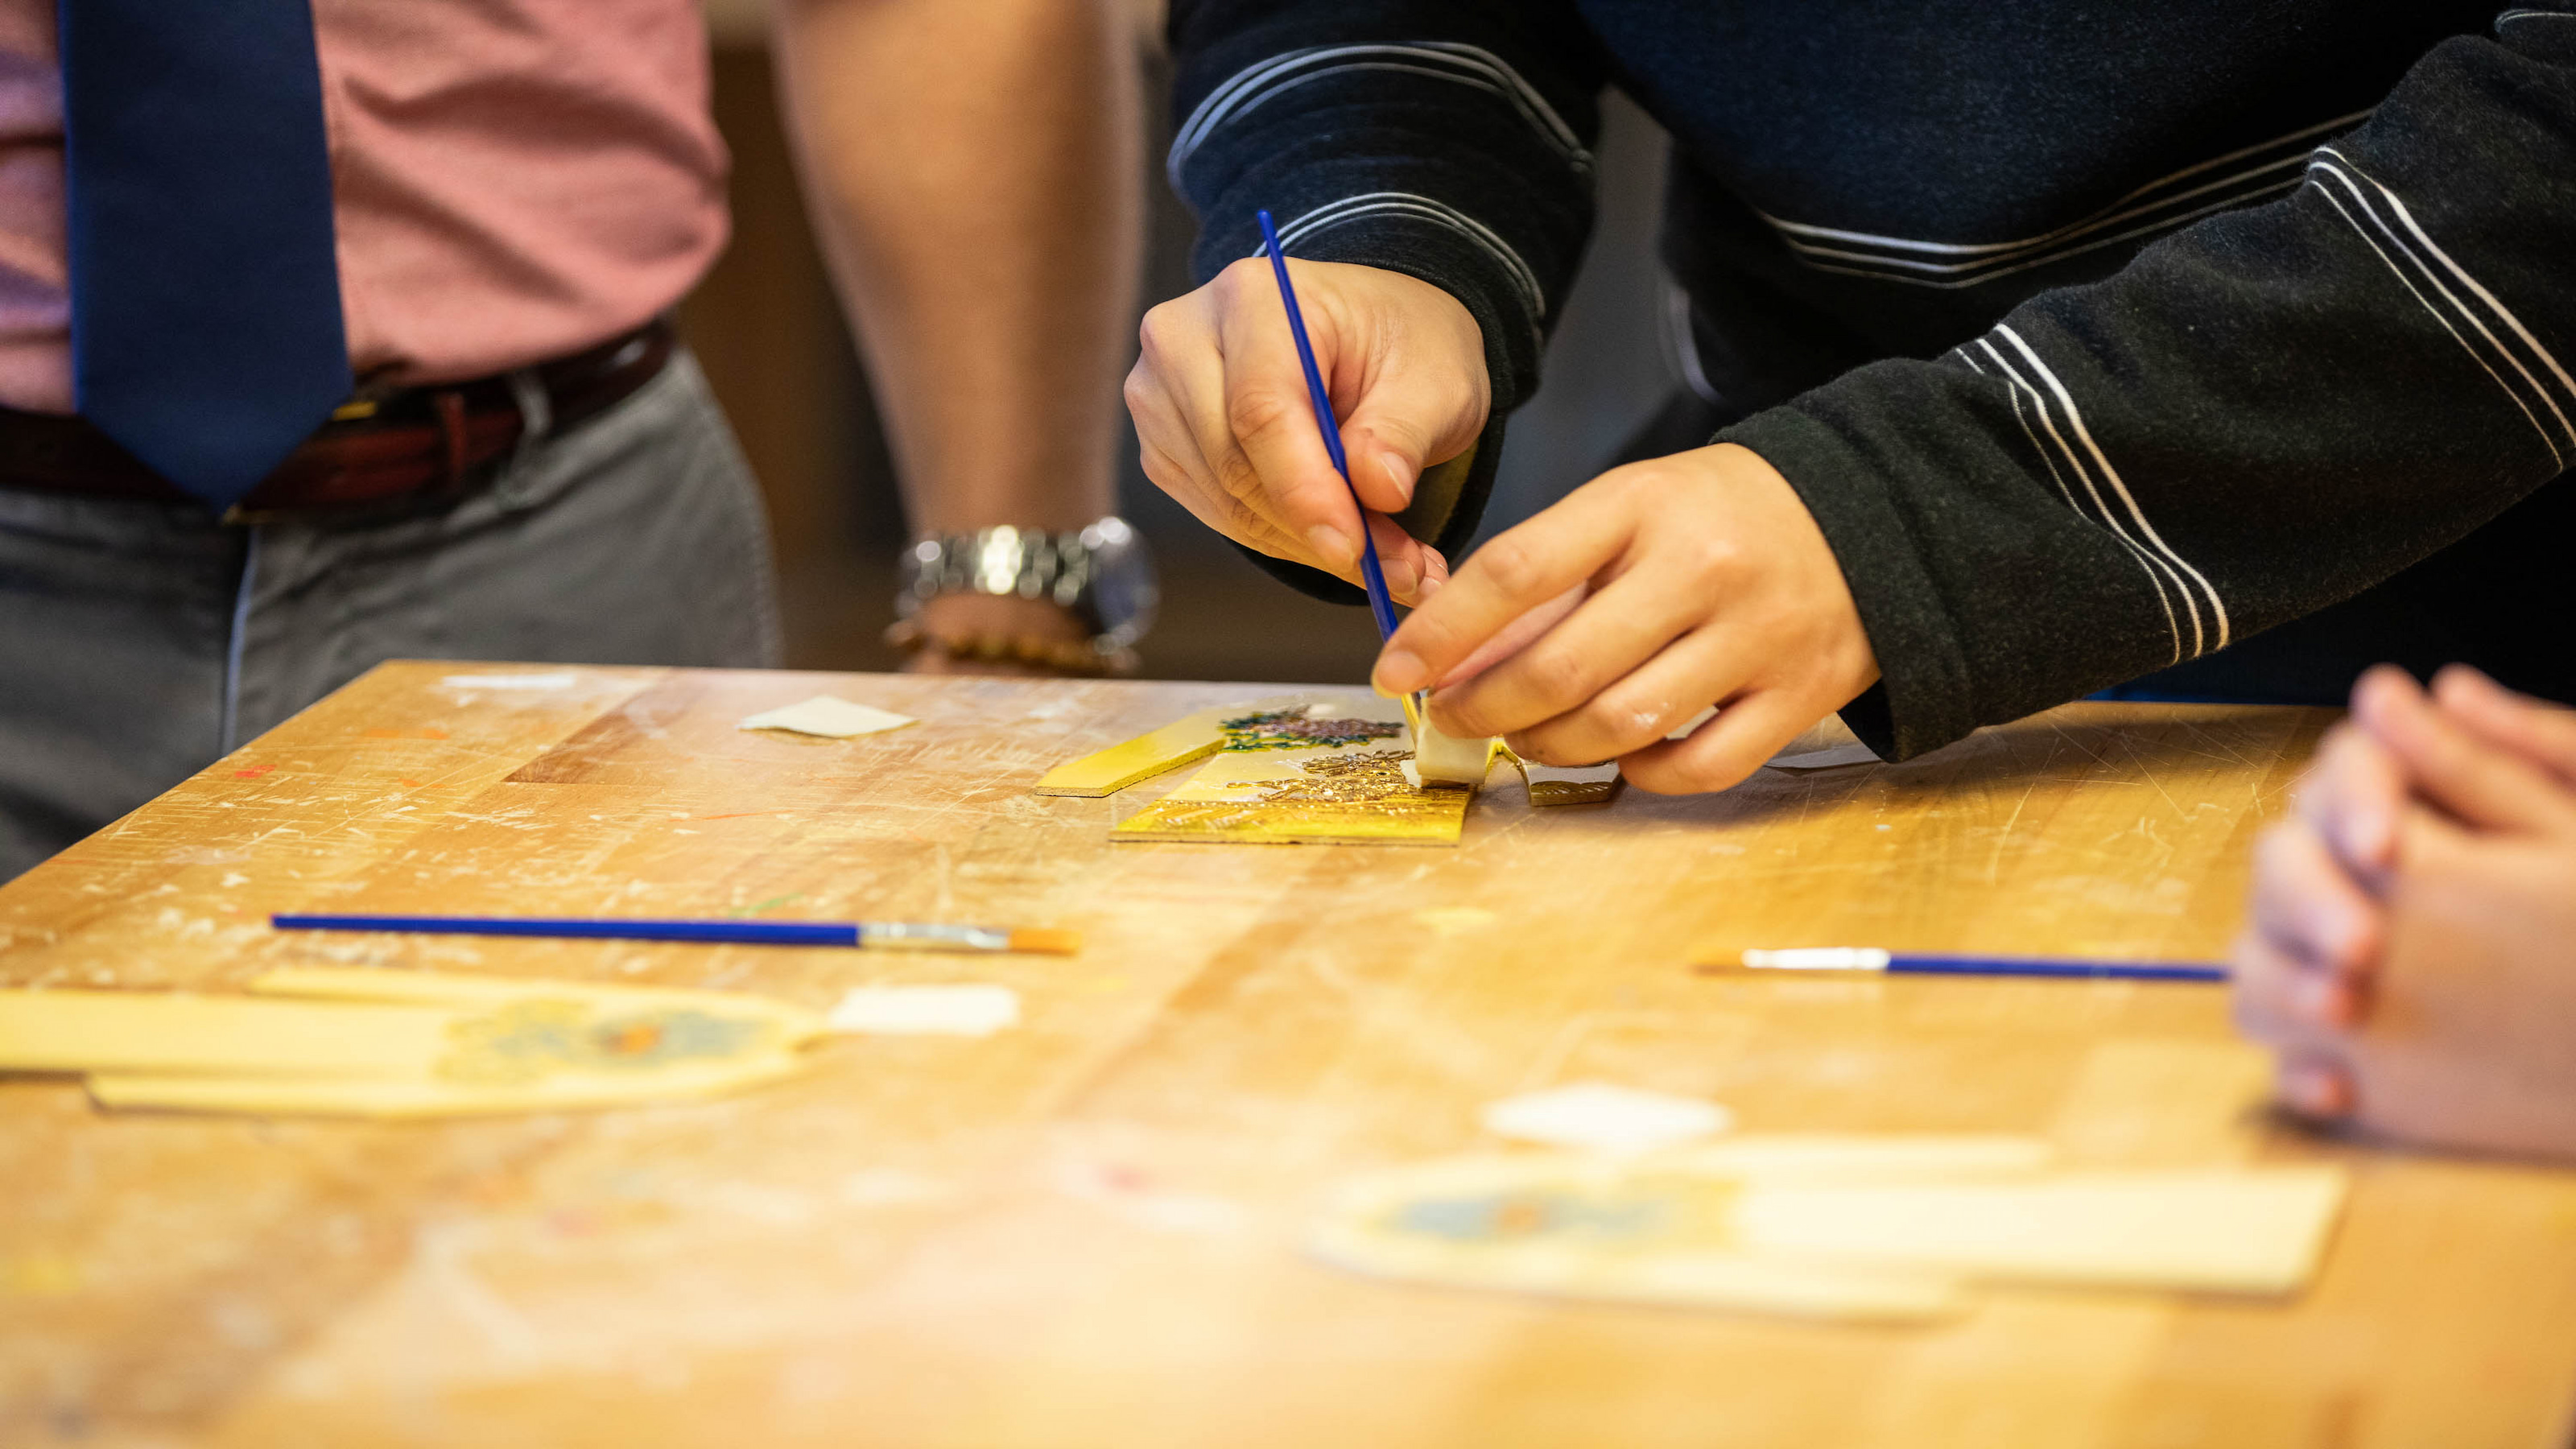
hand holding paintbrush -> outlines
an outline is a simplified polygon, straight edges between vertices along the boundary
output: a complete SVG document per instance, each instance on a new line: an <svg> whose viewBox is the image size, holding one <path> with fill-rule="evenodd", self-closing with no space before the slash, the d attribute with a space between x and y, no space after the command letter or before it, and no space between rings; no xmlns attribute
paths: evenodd
<svg viewBox="0 0 2576 1449"><path fill-rule="evenodd" d="M1338 422L1314 352L1272 217L1265 209L1258 218L1325 448L1362 518L1360 568L1371 611L1383 640L1395 634L1398 623L1364 502L1352 480ZM1457 740L1442 734L1429 724L1425 689L1401 695L1415 742L1417 776L1422 782L1472 786L1480 784L1493 754L1491 740Z"/></svg>

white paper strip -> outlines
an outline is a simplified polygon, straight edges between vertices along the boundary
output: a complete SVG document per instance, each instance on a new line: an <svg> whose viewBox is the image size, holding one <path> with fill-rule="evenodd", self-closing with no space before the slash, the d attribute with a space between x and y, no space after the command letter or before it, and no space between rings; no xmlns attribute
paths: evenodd
<svg viewBox="0 0 2576 1449"><path fill-rule="evenodd" d="M1018 993L1010 987L986 984L863 986L849 990L828 1016L827 1025L836 1032L870 1034L987 1036L1018 1023L1020 1014Z"/></svg>
<svg viewBox="0 0 2576 1449"><path fill-rule="evenodd" d="M818 696L805 701L748 717L738 722L741 729L779 729L815 736L843 738L894 729L917 722L910 717L828 696Z"/></svg>
<svg viewBox="0 0 2576 1449"><path fill-rule="evenodd" d="M1498 1100L1487 1105L1480 1116L1485 1130L1507 1138L1603 1152L1637 1152L1661 1148L1722 1132L1732 1124L1732 1112L1714 1102L1599 1083L1581 1083Z"/></svg>
<svg viewBox="0 0 2576 1449"><path fill-rule="evenodd" d="M1850 731L1836 715L1827 717L1791 741L1766 763L1770 768L1796 770L1829 768L1848 765L1879 763L1879 758Z"/></svg>

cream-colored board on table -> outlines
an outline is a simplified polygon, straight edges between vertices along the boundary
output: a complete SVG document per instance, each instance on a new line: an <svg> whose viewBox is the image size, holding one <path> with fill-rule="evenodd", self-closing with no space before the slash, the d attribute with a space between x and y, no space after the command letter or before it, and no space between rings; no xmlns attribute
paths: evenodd
<svg viewBox="0 0 2576 1449"><path fill-rule="evenodd" d="M196 1111L258 1115L350 1116L391 1119L504 1115L553 1111L591 1110L730 1095L782 1080L806 1070L807 1062L793 1053L771 1051L721 1064L659 1070L650 1076L585 1073L498 1084L471 1084L439 1079L94 1073L85 1080L90 1095L104 1107L126 1110Z"/></svg>
<svg viewBox="0 0 2576 1449"><path fill-rule="evenodd" d="M425 1074L445 1052L456 1013L440 1007L273 1001L242 997L51 989L0 993L0 1070L26 1072L130 1071L325 1076Z"/></svg>
<svg viewBox="0 0 2576 1449"><path fill-rule="evenodd" d="M2019 1182L1763 1185L1745 1195L1734 1216L1740 1240L1753 1251L1861 1266L1891 1266L1961 1273L1975 1278L2261 1294L2290 1292L2312 1276L2346 1189L2345 1173L2328 1167L2251 1170L2151 1171L2054 1174Z"/></svg>
<svg viewBox="0 0 2576 1449"><path fill-rule="evenodd" d="M1955 1311L1974 1282L2021 1281L2074 1286L2281 1294L2311 1278L2345 1192L2342 1173L2325 1168L2060 1173L2047 1167L2047 1146L2031 1138L1751 1137L1627 1158L1548 1153L1454 1159L1384 1172L1347 1185L1311 1229L1308 1246L1322 1260L1363 1273L1455 1287L1684 1304L1743 1312L1921 1319Z"/></svg>
<svg viewBox="0 0 2576 1449"><path fill-rule="evenodd" d="M789 1002L740 992L401 969L282 968L266 971L245 983L242 989L251 996L323 1001L470 1006L534 998L571 996L629 1006L651 1003L694 1005L734 1012L756 1012L773 1017L800 1039L813 1034L812 1013Z"/></svg>
<svg viewBox="0 0 2576 1449"><path fill-rule="evenodd" d="M593 1107L728 1092L775 1080L802 1067L800 1049L825 1030L821 1017L792 1004L744 994L363 970L292 970L257 978L243 996L61 990L0 992L0 1070L85 1073L95 1098L110 1106L338 1115L423 1116Z"/></svg>
<svg viewBox="0 0 2576 1449"><path fill-rule="evenodd" d="M1959 1279L1934 1273L1859 1270L1754 1257L1721 1250L1636 1254L1550 1246L1481 1253L1391 1237L1355 1223L1335 1222L1310 1234L1307 1249L1320 1262L1369 1276L1439 1287L1850 1322L1922 1322L1956 1315L1969 1304Z"/></svg>
<svg viewBox="0 0 2576 1449"><path fill-rule="evenodd" d="M2009 1134L1923 1134L1763 1133L1730 1137L1668 1151L1655 1160L1659 1167L1714 1177L1757 1179L1767 1183L1905 1182L1918 1180L2007 1179L2027 1177L2047 1169L2055 1153L2048 1140Z"/></svg>
<svg viewBox="0 0 2576 1449"><path fill-rule="evenodd" d="M1545 1152L1446 1159L1377 1173L1345 1184L1309 1228L1306 1250L1324 1263L1360 1274L1434 1286L1832 1320L1913 1322L1953 1315L1967 1303L1959 1274L1936 1271L1771 1259L1739 1251L1726 1232L1726 1216L1745 1178L1664 1166L1680 1154L1609 1160L1593 1154Z"/></svg>

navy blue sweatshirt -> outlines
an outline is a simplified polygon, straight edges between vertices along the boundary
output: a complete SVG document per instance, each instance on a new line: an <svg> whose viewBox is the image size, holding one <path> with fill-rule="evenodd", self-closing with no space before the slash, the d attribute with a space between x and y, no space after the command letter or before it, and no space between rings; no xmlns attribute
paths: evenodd
<svg viewBox="0 0 2576 1449"><path fill-rule="evenodd" d="M2397 0L2178 0L2138 7L1955 0L1690 3L1686 0L1181 0L1172 15L1180 123L1170 175L1201 217L1200 276L1259 250L1255 209L1274 211L1290 255L1402 270L1457 295L1482 327L1497 407L1466 487L1408 509L1406 526L1453 552L1472 534L1507 412L1535 390L1544 339L1588 236L1598 94L1616 84L1659 118L1676 143L1663 250L1688 300L1691 381L1802 496L1844 568L1884 677L1845 717L1892 758L2214 651L2342 600L2458 543L2576 463L2576 10Z"/></svg>

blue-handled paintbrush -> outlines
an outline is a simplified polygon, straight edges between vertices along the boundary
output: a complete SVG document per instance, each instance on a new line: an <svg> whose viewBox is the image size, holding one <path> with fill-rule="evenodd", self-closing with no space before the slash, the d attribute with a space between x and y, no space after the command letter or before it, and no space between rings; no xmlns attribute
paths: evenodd
<svg viewBox="0 0 2576 1449"><path fill-rule="evenodd" d="M1764 950L1751 948L1741 953L1741 966L1747 969L1964 976L2223 983L2230 979L2226 967L2217 964L1889 952L1878 948L1823 947Z"/></svg>
<svg viewBox="0 0 2576 1449"><path fill-rule="evenodd" d="M1368 601L1383 640L1398 628L1394 608L1369 525L1367 510L1352 482L1337 420L1307 332L1271 214L1265 209L1256 213L1305 376L1315 417L1330 459L1343 480L1361 517L1361 570Z"/></svg>
<svg viewBox="0 0 2576 1449"><path fill-rule="evenodd" d="M270 918L274 928L640 940L702 943L1070 954L1080 948L1078 931L1041 928L998 928L936 923L863 922L843 923L745 920L691 920L608 918L540 918L299 913L278 913Z"/></svg>
<svg viewBox="0 0 2576 1449"><path fill-rule="evenodd" d="M1374 542L1367 511L1352 482L1336 416L1312 348L1271 214L1265 209L1256 213L1306 379L1313 411L1329 457L1342 478L1360 517L1361 569L1365 592L1382 640L1390 638L1398 627L1394 607ZM1402 699L1407 721L1414 731L1417 753L1428 729L1426 691L1416 690Z"/></svg>

